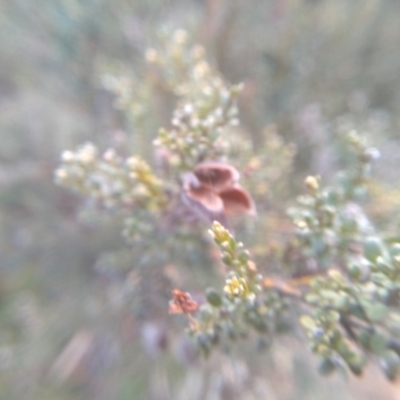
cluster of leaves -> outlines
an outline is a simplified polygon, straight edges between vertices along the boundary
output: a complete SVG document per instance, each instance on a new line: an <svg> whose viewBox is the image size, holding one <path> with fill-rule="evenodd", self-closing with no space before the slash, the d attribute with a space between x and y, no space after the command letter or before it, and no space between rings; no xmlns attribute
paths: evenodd
<svg viewBox="0 0 400 400"><path fill-rule="evenodd" d="M311 350L321 358L320 372L326 374L337 370L345 375L348 370L357 375L361 374L369 357L376 357L388 379L395 379L400 368L400 343L397 339L399 331L400 276L399 259L400 243L384 239L376 233L372 224L354 201L365 195L365 186L372 162L376 157L377 151L369 146L354 131L348 136L356 158L355 167L339 174L338 184L322 189L319 178L310 176L304 182L310 194L299 197L297 206L289 210L295 226L294 244L296 256L290 259L290 267L297 279L279 282L256 273L255 264L250 261L248 252L242 250L243 244L237 243L227 230L215 222L210 233L221 250L222 261L230 268L222 296L211 289L207 292L207 303L199 308L198 317L190 320L190 331L196 338L201 348L209 351L211 344L215 342L227 331L233 336L247 333L250 327L271 334L271 327L277 324L277 317L288 308L287 298L293 298L303 313L299 318L306 331ZM277 301L272 305L264 298L273 292ZM298 282L304 285L300 290L297 286Z"/></svg>
<svg viewBox="0 0 400 400"><path fill-rule="evenodd" d="M243 243L237 242L227 229L218 222L214 222L209 232L215 242L220 249L222 262L229 268L222 294L213 288L208 288L206 292L206 302L199 307L182 307L174 296L170 304L170 313L182 313L188 315L190 324L189 332L194 338L200 350L207 356L214 345L219 344L226 347L230 341L242 338L246 338L253 332L263 335L271 336L279 326L279 322L283 319L287 305L287 300L278 293L270 290L263 290L262 283L263 277L257 270L256 264L250 260L248 251L244 248ZM190 314L194 311L198 312L196 319ZM190 295L186 293L187 298L190 299Z"/></svg>
<svg viewBox="0 0 400 400"><path fill-rule="evenodd" d="M170 161L173 166L181 170L189 170L205 159L220 157L224 150L220 138L226 128L238 124L237 115L236 99L241 89L241 85L227 85L206 60L204 50L201 46L187 47L187 32L179 30L173 35L172 40L161 54L152 49L147 52L147 59L167 74L164 79L167 84L174 94L182 97L171 121L172 129L160 129L159 135L154 144L173 154Z"/></svg>
<svg viewBox="0 0 400 400"><path fill-rule="evenodd" d="M344 257L350 246L354 247L361 238L373 233L373 227L356 201L366 197L366 185L371 169L371 163L379 154L376 149L370 148L356 132L352 131L347 137L353 150L354 160L353 167L339 173L335 184L325 189L321 189L319 177L308 177L305 182L309 191L308 195L300 196L297 201L299 206L289 209L289 213L295 225L297 240L302 249L302 253L306 256L309 264L308 268L314 269L333 267L337 257Z"/></svg>
<svg viewBox="0 0 400 400"><path fill-rule="evenodd" d="M135 206L147 208L151 210L161 209L166 200L162 181L155 176L146 162L138 157L130 157L126 160L119 157L113 149L107 150L103 155L99 155L96 147L90 143L86 143L75 152L66 151L62 154L63 166L56 171L56 178L58 183L66 185L73 189L96 199L104 206L109 209L115 209Z"/></svg>
<svg viewBox="0 0 400 400"><path fill-rule="evenodd" d="M372 353L381 358L381 365L388 378L393 379L400 366L399 350L395 338L398 334L399 304L398 262L396 258L398 253L399 244L390 240L385 241L379 234L356 201L365 197L367 180L370 172L371 163L378 155L377 150L368 146L364 140L353 131L348 137L353 148L356 160L354 167L348 171L339 174L337 184L327 189L321 189L318 178L310 177L305 181L310 194L299 198L300 207L289 210L296 226L297 244L301 250L303 259L310 272L317 273L328 269L327 275L316 278L310 283L310 289L303 299L313 308L311 316L302 317L302 322L308 332L313 351L321 356L323 360L321 366L322 372L328 372L336 368L342 370L346 364L355 374L360 374L368 356Z"/></svg>

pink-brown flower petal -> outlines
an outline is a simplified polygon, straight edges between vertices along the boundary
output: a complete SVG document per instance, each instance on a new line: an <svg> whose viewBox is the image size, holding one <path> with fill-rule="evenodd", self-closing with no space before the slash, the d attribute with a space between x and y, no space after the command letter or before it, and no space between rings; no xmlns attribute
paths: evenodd
<svg viewBox="0 0 400 400"><path fill-rule="evenodd" d="M255 207L252 199L248 193L244 189L237 185L230 188L226 189L219 193L220 197L223 202L224 211L226 215L243 214L255 214Z"/></svg>
<svg viewBox="0 0 400 400"><path fill-rule="evenodd" d="M191 199L198 203L202 206L208 211L212 213L218 213L222 212L224 207L223 202L219 195L209 188L207 187L201 186L197 188L192 187L185 191L185 195Z"/></svg>
<svg viewBox="0 0 400 400"><path fill-rule="evenodd" d="M238 171L233 167L227 164L219 162L211 162L204 162L197 165L193 171L199 182L204 186L211 188L215 191L218 192L232 186L238 181L240 176Z"/></svg>

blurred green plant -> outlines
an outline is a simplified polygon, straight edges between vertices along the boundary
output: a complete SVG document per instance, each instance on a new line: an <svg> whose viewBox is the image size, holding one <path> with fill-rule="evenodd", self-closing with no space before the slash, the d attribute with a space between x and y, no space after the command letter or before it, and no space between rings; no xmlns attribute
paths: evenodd
<svg viewBox="0 0 400 400"><path fill-rule="evenodd" d="M279 285L288 292L301 285L301 275L316 268L312 256L298 252L292 226L284 211L308 174L319 173L324 184L331 181L334 171L349 158L343 135L353 129L364 134L383 154L367 187L370 201L363 203L363 211L383 235L385 244L399 242L400 194L398 184L399 144L398 125L400 84L398 48L400 2L347 0L246 0L149 0L138 2L95 0L2 0L0 7L0 134L0 251L2 255L0 283L0 398L25 399L137 399L272 398L278 399L398 398L396 385L386 385L373 366L365 371L365 379L347 385L337 379L318 379L305 349L299 346L298 331L275 342L267 355L249 342L232 348L241 358L220 354L182 366L182 356L175 353L181 335L179 318L167 326L166 307L172 288L188 290L201 306L204 300L199 289L209 286L224 288L223 270L205 233L211 222L205 221L199 227L165 218L165 214L142 205L117 207L102 214L91 200L79 211L82 198L52 185L51 173L61 151L89 141L97 144L99 160L110 146L123 161L136 154L150 165L154 175L180 192L178 180L162 166L165 152L152 148L160 126L174 130L169 121L178 95L167 81L168 74L179 86L192 79L189 68L179 68L157 40L161 33L166 47L184 47L189 57L195 47L173 43L171 29L184 25L190 34L177 33L187 44L194 35L204 48L211 71L232 81L246 83L237 99L241 124L227 128L224 134L229 140L218 141L225 158L241 173L240 184L250 193L257 210L257 218L229 219L232 234L245 243L264 278L264 284ZM123 348L110 369L93 368L99 357L107 364L114 357L100 348L113 350L115 346ZM74 366L54 362L66 353L83 356ZM168 70L153 60L155 55L169 60ZM122 227L130 246L124 245L117 232ZM47 371L59 370L56 386ZM78 340L85 331L93 340ZM79 389L71 380L81 375ZM354 201L345 213L355 214ZM336 259L331 248L324 258ZM143 351L159 358L143 357ZM222 197L212 189L214 200ZM270 296L280 296L275 289Z"/></svg>
<svg viewBox="0 0 400 400"><path fill-rule="evenodd" d="M395 379L400 369L399 313L400 283L399 242L386 241L373 229L372 224L353 202L363 195L371 163L377 156L377 150L367 146L364 140L353 131L349 135L349 142L353 146L355 158L354 168L339 174L338 183L325 189L321 187L320 178L310 176L305 181L309 194L298 199L299 205L289 211L295 226L297 259L301 258L301 263L292 262L290 266L298 278L286 281L263 278L249 259L249 254L220 223L214 222L210 234L220 249L222 260L229 270L222 294L210 288L206 292L206 301L190 319L189 333L194 336L200 349L207 354L214 345L229 338L247 337L250 330L265 334L271 339L277 331L275 327L291 306L298 312L304 313L298 318L306 331L311 350L321 358L319 370L324 375L336 370L345 376L349 370L356 375L361 375L368 359L377 359L386 377L391 380ZM275 301L271 304L271 293ZM310 269L304 271L304 264ZM282 263L282 273L285 267Z"/></svg>
<svg viewBox="0 0 400 400"><path fill-rule="evenodd" d="M148 61L156 65L165 84L179 99L169 129L161 129L154 143L158 157L158 176L145 161L135 156L123 158L110 148L101 157L94 144L86 144L74 152L66 150L62 156L62 164L55 174L57 182L90 197L106 208L120 213L125 221L125 233L128 240L151 241L150 237L156 233L166 238L172 234L178 238L177 249L182 238L181 226L187 226L184 236L214 221L209 231L221 254L221 259L227 270L222 292L210 287L200 303L189 294L174 288L169 312L185 314L189 322L189 332L200 351L207 355L215 347L229 348L232 340L248 337L255 334L271 343L273 338L280 333L296 329L292 314L297 314L312 351L321 359L320 372L325 375L336 370L345 375L349 371L360 376L368 359L378 359L387 379L394 380L400 368L400 342L397 338L400 328L400 242L387 240L377 232L360 205L366 197L372 162L379 156L378 151L367 144L366 140L353 130L346 136L353 160L348 170L340 172L332 185L324 188L319 177L309 176L304 180L308 193L299 197L296 205L287 211L294 225L293 238L287 237L274 261L281 276L277 278L261 274L242 243L237 241L227 228L232 224L232 216L239 214L254 214L255 206L250 194L239 185L239 172L226 161L232 152L229 133L237 123L237 110L235 102L241 86L228 86L205 60L203 48L189 45L186 32L180 30L175 33L164 51L149 50L146 55ZM272 136L265 137L274 151L280 152L283 160L283 173L287 173L285 166L293 155L293 150L281 142L275 131ZM266 160L253 157L247 167L263 170L262 179L267 179L270 168ZM114 93L125 98L124 91L114 88ZM129 108L133 99L119 102ZM261 181L255 182L255 194ZM208 251L202 241L201 251ZM266 185L276 183L273 177ZM137 228L147 235L138 235Z"/></svg>

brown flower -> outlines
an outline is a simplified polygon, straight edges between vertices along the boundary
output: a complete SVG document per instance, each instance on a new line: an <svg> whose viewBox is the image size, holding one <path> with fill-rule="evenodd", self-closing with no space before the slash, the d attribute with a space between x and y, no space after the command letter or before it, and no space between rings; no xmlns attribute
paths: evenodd
<svg viewBox="0 0 400 400"><path fill-rule="evenodd" d="M196 166L193 172L200 184L213 190L217 192L228 188L234 185L239 180L240 176L238 171L233 167L229 165L218 162L203 162Z"/></svg>
<svg viewBox="0 0 400 400"><path fill-rule="evenodd" d="M192 186L185 191L185 193L189 198L205 208L209 213L216 214L223 213L224 209L224 203L221 197L216 192L209 188L205 186Z"/></svg>
<svg viewBox="0 0 400 400"><path fill-rule="evenodd" d="M172 292L173 297L169 303L169 314L178 314L182 313L187 314L197 311L199 307L198 303L192 299L190 294L186 292L183 292L175 288Z"/></svg>
<svg viewBox="0 0 400 400"><path fill-rule="evenodd" d="M183 200L194 211L212 220L224 217L228 215L248 213L249 214L255 214L255 208L252 200L249 194L237 183L240 176L238 171L233 166L218 162L205 162L196 166L193 172L186 173L183 177Z"/></svg>
<svg viewBox="0 0 400 400"><path fill-rule="evenodd" d="M255 215L255 208L252 200L249 194L242 188L238 185L235 185L220 192L219 195L223 202L224 211L226 215L247 213L247 214Z"/></svg>

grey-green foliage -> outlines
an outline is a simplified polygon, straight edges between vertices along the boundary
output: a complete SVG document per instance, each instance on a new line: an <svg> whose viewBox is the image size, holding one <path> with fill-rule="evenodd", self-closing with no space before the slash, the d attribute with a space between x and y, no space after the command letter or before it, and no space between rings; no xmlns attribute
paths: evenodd
<svg viewBox="0 0 400 400"><path fill-rule="evenodd" d="M58 182L95 199L105 206L121 213L125 223L125 235L134 242L138 238L148 249L156 235L167 244L169 235L179 238L174 248L183 250L179 243L185 235L194 239L189 232L200 228L215 215L221 220L213 223L210 233L221 251L221 260L228 269L222 293L212 288L207 289L204 304L197 306L188 293L174 290L170 306L171 313L183 313L188 317L189 331L199 350L208 355L217 344L229 349L231 341L249 336L263 338L269 343L280 333L294 328L296 322L290 317L295 312L304 328L311 350L321 358L320 372L324 374L337 370L344 374L349 371L359 376L371 355L377 356L388 379L394 379L400 364L399 343L396 338L399 329L400 243L386 241L375 229L362 207L373 162L379 155L355 130L346 135L353 159L347 170L339 173L335 182L324 188L319 177L310 176L304 181L307 191L288 212L294 226L294 237L281 245L282 251L275 261L280 264L281 277L263 276L249 254L224 225L228 215L215 214L207 196L213 196L213 190L201 185L193 171L204 162L211 171L206 180L213 181L220 173L224 183L239 189L232 167L226 166L229 148L220 144L228 141L236 111L237 86L229 88L205 60L203 51L199 47L189 48L185 31L178 31L164 53L150 50L146 57L160 69L166 86L180 98L171 121L172 129L162 129L154 143L160 155L159 177L147 163L135 157L121 158L111 149L100 157L94 145L86 145L74 152L63 153L63 165L55 172ZM241 210L249 201L241 188L229 201L223 211ZM199 216L206 217L202 225L191 224ZM192 190L192 201L187 203L188 187ZM207 247L202 243L198 250L206 253ZM132 97L125 105L126 109L135 101ZM188 227L180 237L181 227ZM283 154L292 154L283 148Z"/></svg>
<svg viewBox="0 0 400 400"><path fill-rule="evenodd" d="M313 264L314 274L328 269L327 275L313 279L309 291L305 296L305 302L313 307L312 317L303 317L302 321L308 332L313 351L320 355L323 359L321 367L324 372L335 368L343 369L343 361L356 375L361 372L367 356L374 352L381 358L381 364L387 377L392 380L398 367L399 359L395 362L399 344L396 340L398 329L399 285L399 273L396 250L400 244L386 241L374 228L373 224L368 218L359 202L365 200L366 188L372 161L377 158L377 150L366 145L365 140L354 132L350 132L349 140L354 152L354 165L347 171L339 173L337 183L331 187L321 189L318 180L306 179L310 194L300 199L300 207L293 208L290 213L295 222L298 244L309 263ZM380 338L380 346L374 346L378 338ZM391 359L390 363L385 362L387 356Z"/></svg>
<svg viewBox="0 0 400 400"><path fill-rule="evenodd" d="M309 176L305 182L309 193L300 197L297 206L289 210L295 225L297 257L289 261L289 268L306 283L302 289L296 287L296 280L286 282L263 277L258 273L254 263L249 261L249 253L243 249L243 244L236 242L230 233L218 223L214 223L211 234L221 251L221 259L229 268L223 293L219 297L214 290L209 289L207 293L207 304L200 308L197 323L190 322L190 332L196 339L200 348L207 354L215 344L230 338L247 337L250 331L255 331L272 339L278 332L277 327L283 318L287 317L289 306L301 311L300 322L305 329L310 348L321 360L319 370L324 376L336 370L346 377L348 371L360 376L368 360L377 360L387 378L391 380L395 379L400 368L400 343L398 339L400 315L399 311L400 299L400 243L387 242L374 230L373 226L356 202L364 193L372 162L376 157L377 151L369 146L353 131L348 136L355 155L354 167L339 174L338 183L323 189L319 178Z"/></svg>

